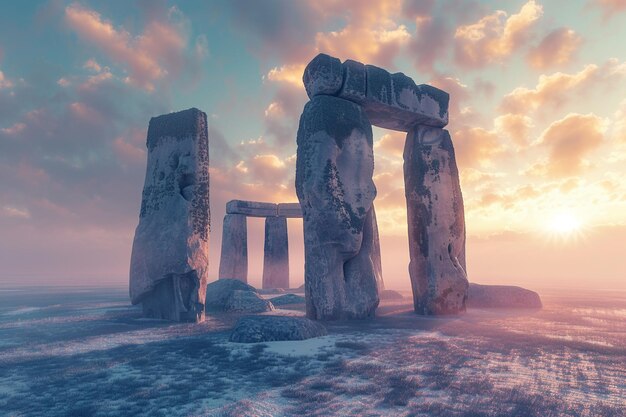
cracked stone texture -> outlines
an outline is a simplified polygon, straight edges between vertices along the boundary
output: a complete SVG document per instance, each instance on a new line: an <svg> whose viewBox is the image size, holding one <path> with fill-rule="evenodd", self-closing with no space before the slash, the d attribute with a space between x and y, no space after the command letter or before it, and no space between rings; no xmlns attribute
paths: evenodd
<svg viewBox="0 0 626 417"><path fill-rule="evenodd" d="M246 283L248 272L247 237L247 220L246 215L240 214L226 214L224 218L220 260L218 277L221 279L236 279Z"/></svg>
<svg viewBox="0 0 626 417"><path fill-rule="evenodd" d="M254 291L238 290L233 290L227 299L223 310L227 312L250 313L259 313L276 310L273 305L269 300L267 300L261 297Z"/></svg>
<svg viewBox="0 0 626 417"><path fill-rule="evenodd" d="M133 304L142 303L144 316L179 321L201 322L204 318L204 305L209 257L209 233L210 221L209 198L209 152L206 114L197 109L193 108L179 112L155 117L150 120L147 138L147 166L139 222L134 235L130 269L129 292Z"/></svg>
<svg viewBox="0 0 626 417"><path fill-rule="evenodd" d="M289 288L289 255L288 240L287 221L285 217L279 216L274 217L267 217L265 220L264 261L263 266L262 285L263 289L276 288Z"/></svg>
<svg viewBox="0 0 626 417"><path fill-rule="evenodd" d="M539 294L531 290L515 286L501 285L485 285L470 283L469 288L467 304L468 308L542 308L542 303Z"/></svg>
<svg viewBox="0 0 626 417"><path fill-rule="evenodd" d="M213 310L223 311L226 307L227 300L230 298L232 293L236 290L258 292L254 287L239 280L231 279L219 279L219 280L209 283L206 288L206 311Z"/></svg>
<svg viewBox="0 0 626 417"><path fill-rule="evenodd" d="M320 53L309 62L304 71L303 77L303 81L308 97L312 98L317 95L334 95L341 89L343 80L342 75L342 65L340 60L325 54Z"/></svg>
<svg viewBox="0 0 626 417"><path fill-rule="evenodd" d="M303 212L305 255L305 292L307 316L314 319L327 320L346 318L363 318L373 316L379 302L376 275L372 259L374 248L374 237L372 213L372 204L377 192L372 179L374 162L371 124L361 107L349 101L331 96L319 95L307 103L301 116L297 137L296 190Z"/></svg>
<svg viewBox="0 0 626 417"><path fill-rule="evenodd" d="M285 341L302 340L327 335L327 330L323 325L306 318L300 317L276 316L267 315L265 316L257 316L243 317L239 319L234 328L229 339L231 342L246 343L251 343L275 341Z"/></svg>
<svg viewBox="0 0 626 417"><path fill-rule="evenodd" d="M429 315L455 314L465 311L468 288L465 260L465 226L463 202L453 146L449 133L444 129L419 126L407 134L404 152L404 170L410 257L409 272L412 285L415 313Z"/></svg>

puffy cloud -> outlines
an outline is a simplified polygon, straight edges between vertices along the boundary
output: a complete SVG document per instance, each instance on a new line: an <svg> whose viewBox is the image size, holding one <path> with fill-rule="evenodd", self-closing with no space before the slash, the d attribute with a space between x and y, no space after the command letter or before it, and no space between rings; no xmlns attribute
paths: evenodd
<svg viewBox="0 0 626 417"><path fill-rule="evenodd" d="M626 63L621 63L615 59L611 59L601 66L590 64L577 73L571 74L559 72L549 75L541 75L536 86L531 89L524 87L518 87L504 97L500 106L501 111L508 113L528 113L546 105L557 106L561 104L574 94L580 94L587 89L596 85L613 81L617 78L620 79L626 77Z"/></svg>
<svg viewBox="0 0 626 417"><path fill-rule="evenodd" d="M501 61L526 44L529 37L529 32L533 25L543 15L543 7L531 0L522 6L519 13L508 16L506 12L499 10L482 18L477 23L459 26L455 34L455 61L460 65L467 68L477 68L485 66L490 63Z"/></svg>
<svg viewBox="0 0 626 417"><path fill-rule="evenodd" d="M433 71L435 63L442 55L445 55L451 40L451 36L449 36L449 28L444 19L438 19L434 16L420 16L415 19L416 29L415 35L411 39L408 45L408 51L414 58L414 62L417 69L424 72L428 72Z"/></svg>
<svg viewBox="0 0 626 417"><path fill-rule="evenodd" d="M540 136L537 144L548 149L549 155L547 162L535 166L535 172L540 173L543 169L547 174L559 177L565 177L579 174L591 164L586 158L594 151L598 149L603 142L604 134L606 130L606 121L592 113L584 115L580 114L569 114L562 119L552 123Z"/></svg>
<svg viewBox="0 0 626 417"><path fill-rule="evenodd" d="M8 217L27 219L30 218L30 213L28 209L15 207L11 206L3 206L2 209L1 214Z"/></svg>
<svg viewBox="0 0 626 417"><path fill-rule="evenodd" d="M276 82L285 82L293 84L299 87L302 85L302 78L306 64L294 64L292 65L287 65L279 67L275 67L268 72L267 76L266 76L268 80Z"/></svg>
<svg viewBox="0 0 626 417"><path fill-rule="evenodd" d="M527 116L519 114L505 114L497 117L494 121L495 128L502 136L510 138L518 147L522 148L528 145L529 134L531 129L533 126L533 122L531 118Z"/></svg>
<svg viewBox="0 0 626 417"><path fill-rule="evenodd" d="M459 168L472 167L476 165L490 165L492 161L493 157L504 152L505 148L496 132L487 130L480 127L468 127L454 132L454 140Z"/></svg>
<svg viewBox="0 0 626 417"><path fill-rule="evenodd" d="M406 133L402 132L393 131L389 131L382 136L379 140L374 143L374 148L376 152L380 150L393 156L402 156L403 154L404 146L406 138Z"/></svg>
<svg viewBox="0 0 626 417"><path fill-rule="evenodd" d="M181 13L174 7L170 8L165 15L148 21L141 35L134 36L122 27L116 28L113 23L105 19L97 12L75 3L65 7L65 20L67 25L78 34L81 39L99 48L111 59L124 67L129 73L127 81L147 90L154 90L156 82L163 80L170 76L179 76L184 69L197 67L197 60L201 59L206 55L205 46L206 39L199 38L191 53L187 51L189 42L187 25ZM85 66L90 69L100 72L100 65L94 60L89 60Z"/></svg>
<svg viewBox="0 0 626 417"><path fill-rule="evenodd" d="M26 128L26 124L21 122L18 122L7 128L1 128L0 131L1 132L9 136L13 136L16 135L22 131Z"/></svg>
<svg viewBox="0 0 626 417"><path fill-rule="evenodd" d="M582 43L582 38L571 29L567 28L559 28L554 30L544 37L538 46L530 50L527 56L528 63L533 67L539 69L544 69L569 63Z"/></svg>

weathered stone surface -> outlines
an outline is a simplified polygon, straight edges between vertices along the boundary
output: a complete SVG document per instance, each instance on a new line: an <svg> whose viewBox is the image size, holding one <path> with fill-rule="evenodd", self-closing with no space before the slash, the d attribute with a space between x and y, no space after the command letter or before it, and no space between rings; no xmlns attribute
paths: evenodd
<svg viewBox="0 0 626 417"><path fill-rule="evenodd" d="M253 313L257 313L271 311L275 309L271 302L261 297L255 291L233 290L226 301L224 310L228 312Z"/></svg>
<svg viewBox="0 0 626 417"><path fill-rule="evenodd" d="M276 297L270 299L271 302L276 306L288 305L293 304L305 304L305 297L289 293L291 294L286 294Z"/></svg>
<svg viewBox="0 0 626 417"><path fill-rule="evenodd" d="M334 95L339 91L342 85L342 67L340 59L321 53L310 61L304 71L303 77L303 81L308 97L312 98L317 95Z"/></svg>
<svg viewBox="0 0 626 417"><path fill-rule="evenodd" d="M375 210L373 205L372 207L372 245L371 258L373 265L376 278L377 285L380 293L380 291L384 290L384 282L382 272L382 263L381 256L379 235L378 231L376 215Z"/></svg>
<svg viewBox="0 0 626 417"><path fill-rule="evenodd" d="M299 203L278 203L277 215L289 218L302 218L302 211Z"/></svg>
<svg viewBox="0 0 626 417"><path fill-rule="evenodd" d="M286 217L267 217L265 220L264 261L263 265L262 286L264 289L271 288L289 288L289 257L287 224Z"/></svg>
<svg viewBox="0 0 626 417"><path fill-rule="evenodd" d="M442 127L448 123L448 109L449 95L445 92L429 85L416 85L412 79L402 73L390 74L383 69L368 64L366 68L367 78L367 100L362 103L367 114L372 124L384 128L402 131L408 131L419 124Z"/></svg>
<svg viewBox="0 0 626 417"><path fill-rule="evenodd" d="M256 292L255 288L239 280L231 279L220 279L208 284L206 287L206 310L216 310L221 311L225 310L227 302L235 290Z"/></svg>
<svg viewBox="0 0 626 417"><path fill-rule="evenodd" d="M498 285L481 285L470 282L467 303L468 308L542 308L542 303L539 294L533 291L516 286Z"/></svg>
<svg viewBox="0 0 626 417"><path fill-rule="evenodd" d="M269 203L238 200L230 200L226 206L226 214L239 214L251 217L258 217L277 216L277 205L273 203Z"/></svg>
<svg viewBox="0 0 626 417"><path fill-rule="evenodd" d="M302 340L327 335L327 329L321 324L308 319L300 317L270 316L265 316L257 316L243 317L239 319L234 328L229 339L231 342L246 343L250 343L276 341L289 341Z"/></svg>
<svg viewBox="0 0 626 417"><path fill-rule="evenodd" d="M404 298L404 296L400 293L396 291L392 290L383 290L379 292L380 299L383 300L399 300Z"/></svg>
<svg viewBox="0 0 626 417"><path fill-rule="evenodd" d="M148 160L139 221L135 234L131 258L129 287L132 304L142 303L145 316L180 321L191 321L198 322L204 320L204 302L208 267L210 214L209 207L209 157L207 124L206 115L197 108L152 118L149 125L147 138Z"/></svg>
<svg viewBox="0 0 626 417"><path fill-rule="evenodd" d="M420 126L408 133L404 151L404 168L410 259L409 271L412 285L415 311L419 314L454 314L464 311L468 285L465 266L465 227L463 203L453 146L449 133L443 129Z"/></svg>
<svg viewBox="0 0 626 417"><path fill-rule="evenodd" d="M316 319L363 318L373 316L378 303L378 294L374 269L371 258L373 247L372 204L376 191L372 178L373 170L373 150L371 125L361 107L346 100L330 96L319 95L307 103L301 117L297 138L296 190L303 212L305 251L305 290L307 302L307 316Z"/></svg>
<svg viewBox="0 0 626 417"><path fill-rule="evenodd" d="M224 218L221 251L219 270L219 279L236 279L247 283L248 266L247 245L247 223L246 216L241 214L226 214Z"/></svg>
<svg viewBox="0 0 626 417"><path fill-rule="evenodd" d="M341 89L338 94L338 97L360 104L365 102L367 98L367 81L365 65L359 62L351 60L347 60L342 64L343 74L343 84Z"/></svg>

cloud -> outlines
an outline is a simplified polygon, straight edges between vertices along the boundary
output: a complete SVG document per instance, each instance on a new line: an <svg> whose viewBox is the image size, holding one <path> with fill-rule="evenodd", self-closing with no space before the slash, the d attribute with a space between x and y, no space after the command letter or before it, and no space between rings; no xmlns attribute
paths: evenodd
<svg viewBox="0 0 626 417"><path fill-rule="evenodd" d="M530 37L530 30L536 22L543 14L543 7L531 0L522 6L519 13L508 16L506 12L499 10L482 18L477 23L459 26L455 33L455 62L463 68L480 68L494 62L500 62L525 45Z"/></svg>
<svg viewBox="0 0 626 417"><path fill-rule="evenodd" d="M525 148L529 143L529 137L530 131L533 126L533 122L531 118L527 116L519 114L505 114L497 117L494 121L495 129L504 137L506 137L513 141L519 148Z"/></svg>
<svg viewBox="0 0 626 417"><path fill-rule="evenodd" d="M626 11L626 0L590 0L590 3L595 6L602 10L604 19L607 20L612 17L622 12Z"/></svg>
<svg viewBox="0 0 626 417"><path fill-rule="evenodd" d="M197 67L197 62L206 56L205 38L198 38L195 46L188 52L189 40L187 24L181 13L174 7L168 9L165 15L148 21L142 34L134 36L122 27L117 27L110 21L105 19L96 11L75 3L65 7L65 23L86 43L94 45L115 62L123 67L128 73L127 81L151 92L155 87L155 83L180 75L184 70ZM100 66L94 59L86 63L88 68L100 72Z"/></svg>
<svg viewBox="0 0 626 417"><path fill-rule="evenodd" d="M379 140L374 143L375 152L382 151L392 156L396 156L402 157L404 149L406 138L406 133L402 132L393 131L389 131L382 136Z"/></svg>
<svg viewBox="0 0 626 417"><path fill-rule="evenodd" d="M543 169L547 174L557 177L564 177L573 176L581 173L592 164L587 158L602 145L607 125L605 120L591 113L586 115L578 114L569 114L563 118L551 124L540 136L537 144L547 149L549 154L547 161L535 166L535 172L540 173Z"/></svg>
<svg viewBox="0 0 626 417"><path fill-rule="evenodd" d="M454 140L456 152L456 157L460 168L464 169L468 167L473 167L477 165L487 166L491 164L493 157L504 152L505 148L501 140L495 131L491 131L480 127L467 127L454 132Z"/></svg>
<svg viewBox="0 0 626 417"><path fill-rule="evenodd" d="M7 79L2 71L0 71L0 89L8 88L12 88L14 85L11 81Z"/></svg>
<svg viewBox="0 0 626 417"><path fill-rule="evenodd" d="M527 56L527 62L533 67L537 69L544 69L567 64L570 62L582 43L582 38L571 29L567 28L559 28L552 31L547 35L543 39L537 47L531 49Z"/></svg>
<svg viewBox="0 0 626 417"><path fill-rule="evenodd" d="M607 85L614 80L624 78L626 74L626 63L621 63L615 59L611 59L601 66L593 64L588 65L579 72L572 74L557 72L550 75L541 75L536 86L531 89L524 87L518 87L504 97L500 105L500 110L505 113L529 113L545 106L557 107L574 95L579 95L592 87L600 85Z"/></svg>

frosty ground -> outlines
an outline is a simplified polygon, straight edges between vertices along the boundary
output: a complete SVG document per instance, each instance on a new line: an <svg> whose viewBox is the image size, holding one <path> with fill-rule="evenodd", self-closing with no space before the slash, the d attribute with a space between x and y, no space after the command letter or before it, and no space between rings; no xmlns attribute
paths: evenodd
<svg viewBox="0 0 626 417"><path fill-rule="evenodd" d="M563 294L542 292L543 310L471 310L457 318L423 318L413 314L408 296L404 301L382 303L375 321L330 323L328 336L307 341L240 344L228 342L229 331L237 317L232 315L211 316L203 324L175 324L140 318L140 310L129 305L126 288L0 288L0 415L15 416L342 416L346 415L375 416L624 416L626 408L626 292L602 291ZM303 314L301 305L279 314Z"/></svg>

